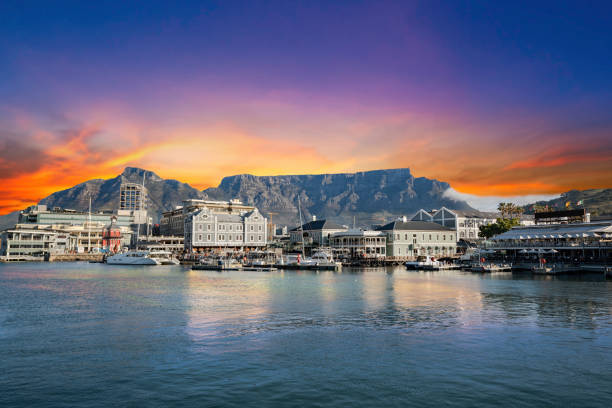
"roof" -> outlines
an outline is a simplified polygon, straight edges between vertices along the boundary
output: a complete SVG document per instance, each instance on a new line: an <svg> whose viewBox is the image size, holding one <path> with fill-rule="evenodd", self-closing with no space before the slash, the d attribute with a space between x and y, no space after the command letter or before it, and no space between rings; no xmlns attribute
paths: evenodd
<svg viewBox="0 0 612 408"><path fill-rule="evenodd" d="M302 225L301 228L303 231L309 230L336 229L343 230L346 228L333 222L323 219L325 220L321 220L311 221ZM290 231L299 231L301 227L296 227Z"/></svg>
<svg viewBox="0 0 612 408"><path fill-rule="evenodd" d="M593 236L593 234L612 234L612 222L599 222L595 223L556 224L537 225L525 227L515 227L508 231L493 237L492 240L514 240L546 238L575 238L585 236Z"/></svg>
<svg viewBox="0 0 612 408"><path fill-rule="evenodd" d="M356 236L361 237L373 237L384 236L384 233L382 231L362 230L351 229L346 231L338 232L334 233L331 237L354 237Z"/></svg>
<svg viewBox="0 0 612 408"><path fill-rule="evenodd" d="M406 222L397 220L378 228L379 231L398 230L428 231L453 231L453 229L449 228L433 222L419 221L406 221Z"/></svg>

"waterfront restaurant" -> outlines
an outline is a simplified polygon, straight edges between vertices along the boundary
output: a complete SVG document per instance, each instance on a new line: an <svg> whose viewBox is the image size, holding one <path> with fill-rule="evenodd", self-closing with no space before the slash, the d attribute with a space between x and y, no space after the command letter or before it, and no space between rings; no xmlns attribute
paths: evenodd
<svg viewBox="0 0 612 408"><path fill-rule="evenodd" d="M592 262L612 262L612 221L563 224L550 224L515 227L508 231L491 238L485 247L496 254L519 259L537 259L542 257L560 261L585 263Z"/></svg>
<svg viewBox="0 0 612 408"><path fill-rule="evenodd" d="M379 231L357 230L350 230L334 233L329 239L330 244L334 258L339 259L356 259L385 258L386 254L386 234Z"/></svg>

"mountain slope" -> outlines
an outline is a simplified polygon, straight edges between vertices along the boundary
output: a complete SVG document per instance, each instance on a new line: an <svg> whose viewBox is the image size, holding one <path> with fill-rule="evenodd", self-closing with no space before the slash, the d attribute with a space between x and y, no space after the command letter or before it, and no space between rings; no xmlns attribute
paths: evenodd
<svg viewBox="0 0 612 408"><path fill-rule="evenodd" d="M572 190L562 194L561 197L547 201L539 201L534 204L548 207L554 209L565 209L568 201L570 204L568 208L577 208L577 202L583 201L583 205L579 206L580 208L584 207L593 216L612 216L612 188L606 189ZM533 212L532 205L526 206L527 212Z"/></svg>
<svg viewBox="0 0 612 408"><path fill-rule="evenodd" d="M49 208L56 207L68 208L85 211L88 207L88 192L92 193L92 209L97 210L114 210L118 208L120 186L122 182L142 183L144 174L146 174L145 185L148 190L148 210L155 223L159 218L162 211L169 210L181 204L183 200L191 198L206 198L205 194L187 184L174 180L163 179L151 171L128 167L119 176L106 180L96 179L85 182L68 189L54 193L42 200L39 204L46 204Z"/></svg>
<svg viewBox="0 0 612 408"><path fill-rule="evenodd" d="M218 187L203 190L212 199L240 198L245 203L255 205L266 214L271 214L273 222L291 225L298 224L298 196L304 217L309 218L313 215L352 225L354 216L358 225L366 225L383 222L390 217L403 214L410 215L421 208L429 209L444 206L456 209L472 209L466 202L453 200L442 195L450 186L446 183L425 178L416 178L412 176L409 169L392 169L352 173L311 175L267 176L239 175L224 178Z"/></svg>
<svg viewBox="0 0 612 408"><path fill-rule="evenodd" d="M143 174L147 174L145 184L149 192L148 208L155 222L159 219L162 211L170 210L190 198L229 200L236 197L248 204L255 205L275 223L286 225L298 225L298 196L302 209L304 221L314 215L350 225L354 221L361 226L384 222L399 215L410 215L421 208L429 209L444 206L455 209L472 209L466 202L453 200L443 195L450 186L446 183L425 178L414 178L408 169L398 169L338 174L271 176L238 175L224 178L218 187L200 191L186 184L173 180L165 180L152 172L141 169L128 167L118 176L109 180L96 179L87 181L65 190L57 192L40 201L50 208L59 207L85 211L88 207L88 194L92 195L92 210L114 210L118 208L120 186L122 182L142 183ZM1 218L9 225L14 224L16 213Z"/></svg>

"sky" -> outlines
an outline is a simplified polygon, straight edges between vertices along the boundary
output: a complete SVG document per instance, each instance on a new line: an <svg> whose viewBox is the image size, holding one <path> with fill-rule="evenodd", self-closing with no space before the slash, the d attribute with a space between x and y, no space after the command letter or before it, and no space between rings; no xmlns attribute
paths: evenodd
<svg viewBox="0 0 612 408"><path fill-rule="evenodd" d="M554 196L571 189L612 188L612 2L517 1L273 1L163 2L149 1L45 2L4 0L0 6L0 214L24 208L51 193L93 178L112 178L128 166L139 166L202 188L217 185L224 176L245 173L264 175L345 172L409 167L414 175L449 182L452 196L469 198L476 206L506 198L519 201Z"/></svg>

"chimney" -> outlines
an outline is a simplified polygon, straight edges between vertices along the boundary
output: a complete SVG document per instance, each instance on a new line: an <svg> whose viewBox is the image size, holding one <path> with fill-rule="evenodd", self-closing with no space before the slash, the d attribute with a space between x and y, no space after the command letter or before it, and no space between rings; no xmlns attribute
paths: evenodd
<svg viewBox="0 0 612 408"><path fill-rule="evenodd" d="M316 221L317 219L316 215L312 215L312 221Z"/></svg>
<svg viewBox="0 0 612 408"><path fill-rule="evenodd" d="M407 218L405 215L401 217L402 222L407 222Z"/></svg>

